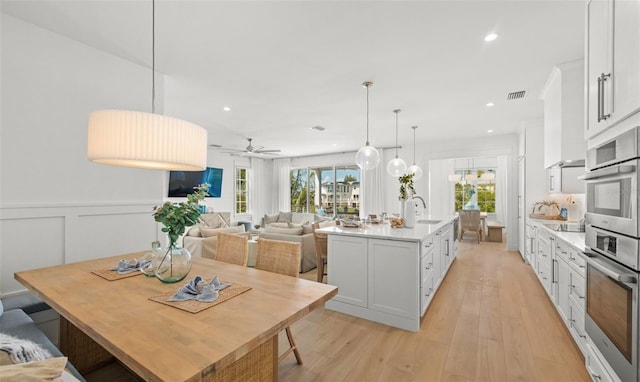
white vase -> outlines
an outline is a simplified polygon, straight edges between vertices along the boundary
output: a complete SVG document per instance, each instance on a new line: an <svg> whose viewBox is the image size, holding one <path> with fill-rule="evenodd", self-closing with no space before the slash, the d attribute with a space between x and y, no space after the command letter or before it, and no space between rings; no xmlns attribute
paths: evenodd
<svg viewBox="0 0 640 382"><path fill-rule="evenodd" d="M412 228L415 226L416 218L416 209L415 202L412 197L405 202L404 211L404 223L406 228Z"/></svg>
<svg viewBox="0 0 640 382"><path fill-rule="evenodd" d="M404 198L400 198L400 218L404 219L405 217L405 207L407 199Z"/></svg>

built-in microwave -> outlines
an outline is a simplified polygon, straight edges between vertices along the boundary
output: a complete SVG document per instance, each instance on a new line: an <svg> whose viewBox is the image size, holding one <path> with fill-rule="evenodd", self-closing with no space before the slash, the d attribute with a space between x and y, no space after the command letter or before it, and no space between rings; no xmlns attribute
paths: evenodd
<svg viewBox="0 0 640 382"><path fill-rule="evenodd" d="M585 162L587 170L591 171L633 159L639 156L638 148L640 145L640 127L636 127L606 142L588 150L586 154L586 160Z"/></svg>
<svg viewBox="0 0 640 382"><path fill-rule="evenodd" d="M638 171L640 163L640 159L635 159L592 171L584 176L586 183L586 224L634 237L640 237L640 227L638 223Z"/></svg>

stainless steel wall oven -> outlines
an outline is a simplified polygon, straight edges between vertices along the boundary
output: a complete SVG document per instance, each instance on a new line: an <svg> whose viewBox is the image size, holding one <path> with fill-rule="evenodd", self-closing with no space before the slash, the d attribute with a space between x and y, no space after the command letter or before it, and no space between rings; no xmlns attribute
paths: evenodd
<svg viewBox="0 0 640 382"><path fill-rule="evenodd" d="M587 205L585 242L587 259L587 301L585 327L589 336L621 380L626 381L640 381L640 357L638 353L640 315L638 283L640 271L640 227L638 221L639 182L638 173L640 161L639 149L639 127L588 151L586 164L590 171L585 177L587 193Z"/></svg>

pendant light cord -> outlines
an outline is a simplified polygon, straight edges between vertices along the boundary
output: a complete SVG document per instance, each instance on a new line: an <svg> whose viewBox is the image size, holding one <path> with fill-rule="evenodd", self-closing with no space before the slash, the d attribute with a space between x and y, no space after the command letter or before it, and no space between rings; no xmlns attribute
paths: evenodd
<svg viewBox="0 0 640 382"><path fill-rule="evenodd" d="M396 137L396 147L395 149L396 153L395 157L397 160L398 156L398 113L402 110L396 109L394 112L396 116Z"/></svg>
<svg viewBox="0 0 640 382"><path fill-rule="evenodd" d="M367 95L366 100L366 146L369 146L369 86L367 83L366 88Z"/></svg>
<svg viewBox="0 0 640 382"><path fill-rule="evenodd" d="M413 131L413 165L415 165L415 151L416 143L415 145L416 139L416 132L417 126L414 126L412 127Z"/></svg>
<svg viewBox="0 0 640 382"><path fill-rule="evenodd" d="M155 0L152 0L152 105L151 110L153 115L155 112Z"/></svg>
<svg viewBox="0 0 640 382"><path fill-rule="evenodd" d="M366 97L366 141L365 146L369 146L369 89L372 85L372 82L368 81L367 81L362 84L366 89L367 94Z"/></svg>

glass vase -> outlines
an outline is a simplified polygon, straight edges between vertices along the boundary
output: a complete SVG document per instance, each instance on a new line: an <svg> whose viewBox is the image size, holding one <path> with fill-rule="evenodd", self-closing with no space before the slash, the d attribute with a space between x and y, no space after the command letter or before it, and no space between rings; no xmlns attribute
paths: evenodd
<svg viewBox="0 0 640 382"><path fill-rule="evenodd" d="M159 240L152 242L152 249L146 252L144 256L141 259L141 266L140 271L147 277L155 277L155 270L159 262L164 255L164 253L161 248Z"/></svg>
<svg viewBox="0 0 640 382"><path fill-rule="evenodd" d="M191 255L188 250L173 243L165 253L165 254L157 258L157 265L155 271L155 276L161 281L165 283L174 283L183 280L191 270Z"/></svg>

